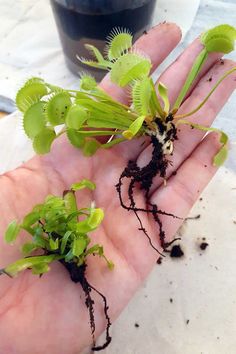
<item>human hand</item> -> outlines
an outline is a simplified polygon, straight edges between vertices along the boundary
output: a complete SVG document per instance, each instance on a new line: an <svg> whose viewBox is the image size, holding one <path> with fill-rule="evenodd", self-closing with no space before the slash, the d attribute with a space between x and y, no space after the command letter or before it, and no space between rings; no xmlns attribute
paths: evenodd
<svg viewBox="0 0 236 354"><path fill-rule="evenodd" d="M21 219L35 204L41 202L48 193L60 195L72 183L87 177L96 183L97 189L93 193L83 192L79 205L86 205L93 199L99 207L104 208L106 216L102 225L97 232L93 234L96 241L104 245L105 252L115 264L115 270L109 271L102 260L92 257L88 260L87 277L91 284L106 295L109 306L109 313L113 321L117 317L155 264L157 255L150 246L147 240L138 229L137 219L120 207L115 185L128 160L136 159L141 166L149 159L151 146L143 146L139 140L127 142L108 150L98 150L94 157L85 158L62 138L55 143L51 153L44 157L36 157L16 170L1 176L0 181L1 194L0 199L0 213L2 217L0 231L3 236L7 224L13 219ZM71 354L78 353L91 342L91 337L87 309L84 303L83 292L79 285L72 283L65 269L59 264L54 264L50 272L40 279L26 272L15 279L1 277L0 298L0 353L40 354L46 351L51 354ZM179 216L185 217L203 189L217 170L212 165L212 159L219 148L218 137L214 134L210 134L202 140L204 133L181 126L172 159L173 164L168 168L168 182L165 188L156 177L152 190L152 199L161 209ZM137 41L137 46L151 57L154 70L176 45L180 38L180 31L175 25L163 24L156 27ZM182 104L181 112L188 111L199 103L222 74L233 66L233 62L225 61L223 66L219 61L220 55L215 54L210 56L201 75L187 100ZM202 47L197 39L162 75L161 80L169 89L170 100L174 102L192 64ZM235 78L231 76L226 79L203 108L190 119L209 126L236 86ZM0 252L1 266L5 266L17 258L19 254L15 246L11 248L1 240L1 248ZM171 241L182 220L161 217L166 234L167 240ZM100 85L115 98L126 102L125 92L115 87L107 76ZM96 335L100 334L106 326L101 305L97 297L95 309ZM154 244L158 245L159 240L157 227L147 216L143 214L143 220ZM137 197L140 203L144 202L141 192ZM170 177L172 172L177 170L177 175ZM17 244L23 243L24 234Z"/></svg>

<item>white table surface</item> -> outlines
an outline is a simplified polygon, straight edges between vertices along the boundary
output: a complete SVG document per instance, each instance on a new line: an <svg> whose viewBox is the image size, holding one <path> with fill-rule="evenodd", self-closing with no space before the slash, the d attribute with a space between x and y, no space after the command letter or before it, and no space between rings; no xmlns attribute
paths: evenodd
<svg viewBox="0 0 236 354"><path fill-rule="evenodd" d="M113 326L113 342L104 353L109 354L236 354L236 262L235 258L236 242L236 174L235 145L232 145L231 156L225 167L221 169L202 195L203 200L195 205L190 215L202 214L199 221L190 221L180 230L185 257L175 261L166 259L161 266L157 265L148 279ZM40 75L49 81L70 87L77 87L77 78L68 72L64 64L59 42L50 9L46 0L0 0L0 93L14 98L16 90L26 78L32 75ZM186 32L191 27L184 40L167 61L165 65L171 60L197 35L204 30L219 23L227 23L236 24L236 0L202 0L196 18L192 23L199 1L187 0L158 0L160 10L155 15L157 20L168 20L177 21ZM25 139L19 118L14 114L0 121L0 172L13 168L33 154L30 143ZM229 134L232 141L236 141L235 93L217 118L216 125L225 129ZM202 237L206 237L209 247L203 252L198 249ZM8 146L8 130L14 133L14 138ZM140 325L139 329L134 326L136 322ZM231 56L236 59L235 53Z"/></svg>

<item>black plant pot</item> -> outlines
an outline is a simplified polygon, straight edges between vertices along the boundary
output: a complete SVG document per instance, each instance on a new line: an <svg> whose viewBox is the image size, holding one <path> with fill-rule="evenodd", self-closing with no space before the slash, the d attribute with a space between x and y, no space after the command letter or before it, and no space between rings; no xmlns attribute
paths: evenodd
<svg viewBox="0 0 236 354"><path fill-rule="evenodd" d="M149 27L155 7L156 0L51 0L51 4L58 29L67 65L72 72L77 74L82 70L89 70L99 80L105 75L105 71L85 67L77 60L77 55L87 58L91 58L84 46L86 42L94 45L103 51L106 38L114 27L119 27L129 29L136 40Z"/></svg>

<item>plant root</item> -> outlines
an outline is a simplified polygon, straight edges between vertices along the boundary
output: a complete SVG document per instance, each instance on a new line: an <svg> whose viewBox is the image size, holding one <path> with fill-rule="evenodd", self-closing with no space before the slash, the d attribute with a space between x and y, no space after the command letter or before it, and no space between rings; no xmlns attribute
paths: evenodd
<svg viewBox="0 0 236 354"><path fill-rule="evenodd" d="M151 134L151 143L153 148L151 160L144 167L140 168L135 161L129 161L128 164L120 175L118 184L116 186L121 206L128 211L133 211L139 223L139 230L143 232L147 238L151 246L159 255L164 256L153 244L151 239L143 225L142 221L139 215L140 212L151 214L159 229L159 234L160 244L164 252L165 252L170 245L178 239L175 239L170 242L166 242L162 222L159 216L162 215L170 216L174 218L180 218L175 215L159 209L157 205L150 202L150 190L153 183L153 179L157 176L159 176L165 180L167 168L170 163L167 158L167 156L163 151L163 145L168 141L172 141L177 140L176 129L173 123L170 123L172 128L167 130L167 126L163 124L160 120L156 119L156 123L160 134L165 134L165 138L164 142L160 142L157 136ZM134 196L134 192L137 187L144 191L144 195L146 206L146 208L141 208L137 207ZM129 180L128 190L127 194L129 203L127 206L125 203L122 196L122 187L124 178Z"/></svg>
<svg viewBox="0 0 236 354"><path fill-rule="evenodd" d="M85 303L88 310L89 315L89 319L92 337L93 343L92 351L99 351L105 349L110 343L112 339L110 335L111 320L108 314L108 310L109 308L107 304L107 300L105 296L90 284L87 280L85 275L87 266L88 265L84 264L78 267L76 263L73 262L69 263L64 260L60 261L65 267L69 273L72 281L76 283L80 283L85 295ZM91 292L92 290L98 294L102 299L104 307L104 314L107 322L106 329L106 340L104 344L100 346L96 346L95 335L94 335L96 327L94 313L94 301L91 296Z"/></svg>

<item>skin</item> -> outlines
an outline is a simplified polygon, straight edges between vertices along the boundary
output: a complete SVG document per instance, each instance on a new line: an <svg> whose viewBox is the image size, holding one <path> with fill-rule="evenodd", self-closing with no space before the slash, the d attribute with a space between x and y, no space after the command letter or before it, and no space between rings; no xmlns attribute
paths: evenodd
<svg viewBox="0 0 236 354"><path fill-rule="evenodd" d="M79 192L79 206L87 206L93 199L98 206L104 208L106 216L102 226L92 234L94 241L104 245L105 254L115 263L115 268L112 272L107 269L105 262L97 257L89 257L87 273L88 281L106 296L109 304L109 312L113 322L117 317L154 266L158 256L150 247L145 237L138 230L138 224L134 216L121 208L115 188L119 176L129 159L137 159L141 167L150 157L150 146L141 144L141 140L124 143L107 151L100 151L92 158L84 158L80 152L69 145L65 139L61 138L54 145L51 152L46 156L34 158L15 170L0 176L0 212L1 218L0 233L3 237L7 224L13 219L20 220L37 203L41 202L49 193L59 195L73 183L83 178L89 178L97 184L96 192ZM52 354L77 354L92 342L83 294L80 285L72 283L67 272L61 264L56 263L51 266L51 271L40 279L27 271L12 280L6 276L1 276L0 299L0 353L15 354L41 354L45 352ZM212 164L212 159L219 148L218 135L210 133L206 138L203 133L182 125L178 132L179 139L175 144L175 148L168 171L168 180L166 188L160 179L156 177L152 190L152 201L158 204L159 208L182 217L186 216L197 199L217 170ZM173 24L161 24L139 39L136 46L150 56L154 70L178 43L181 36L179 28ZM223 65L218 62L220 55L215 54L210 57L189 96L181 107L181 112L186 112L195 107L206 95L219 77L236 64L226 60ZM160 80L169 87L170 98L173 103L197 54L202 49L198 38L185 51L162 75ZM210 125L236 86L235 75L231 75L222 84L203 108L191 118L194 122ZM0 254L1 268L20 257L19 247L7 245L6 245L1 237ZM102 334L105 324L101 300L94 294L95 301L96 335ZM126 102L125 92L113 85L107 76L100 85L116 99ZM181 224L181 220L164 217L162 219L168 240L173 239L175 233ZM158 247L158 229L146 215L141 217L154 244ZM140 206L144 206L142 192L136 191L136 199ZM22 234L17 241L17 246L25 241L26 235ZM178 175L170 176L176 169ZM211 76L213 81L207 81Z"/></svg>

